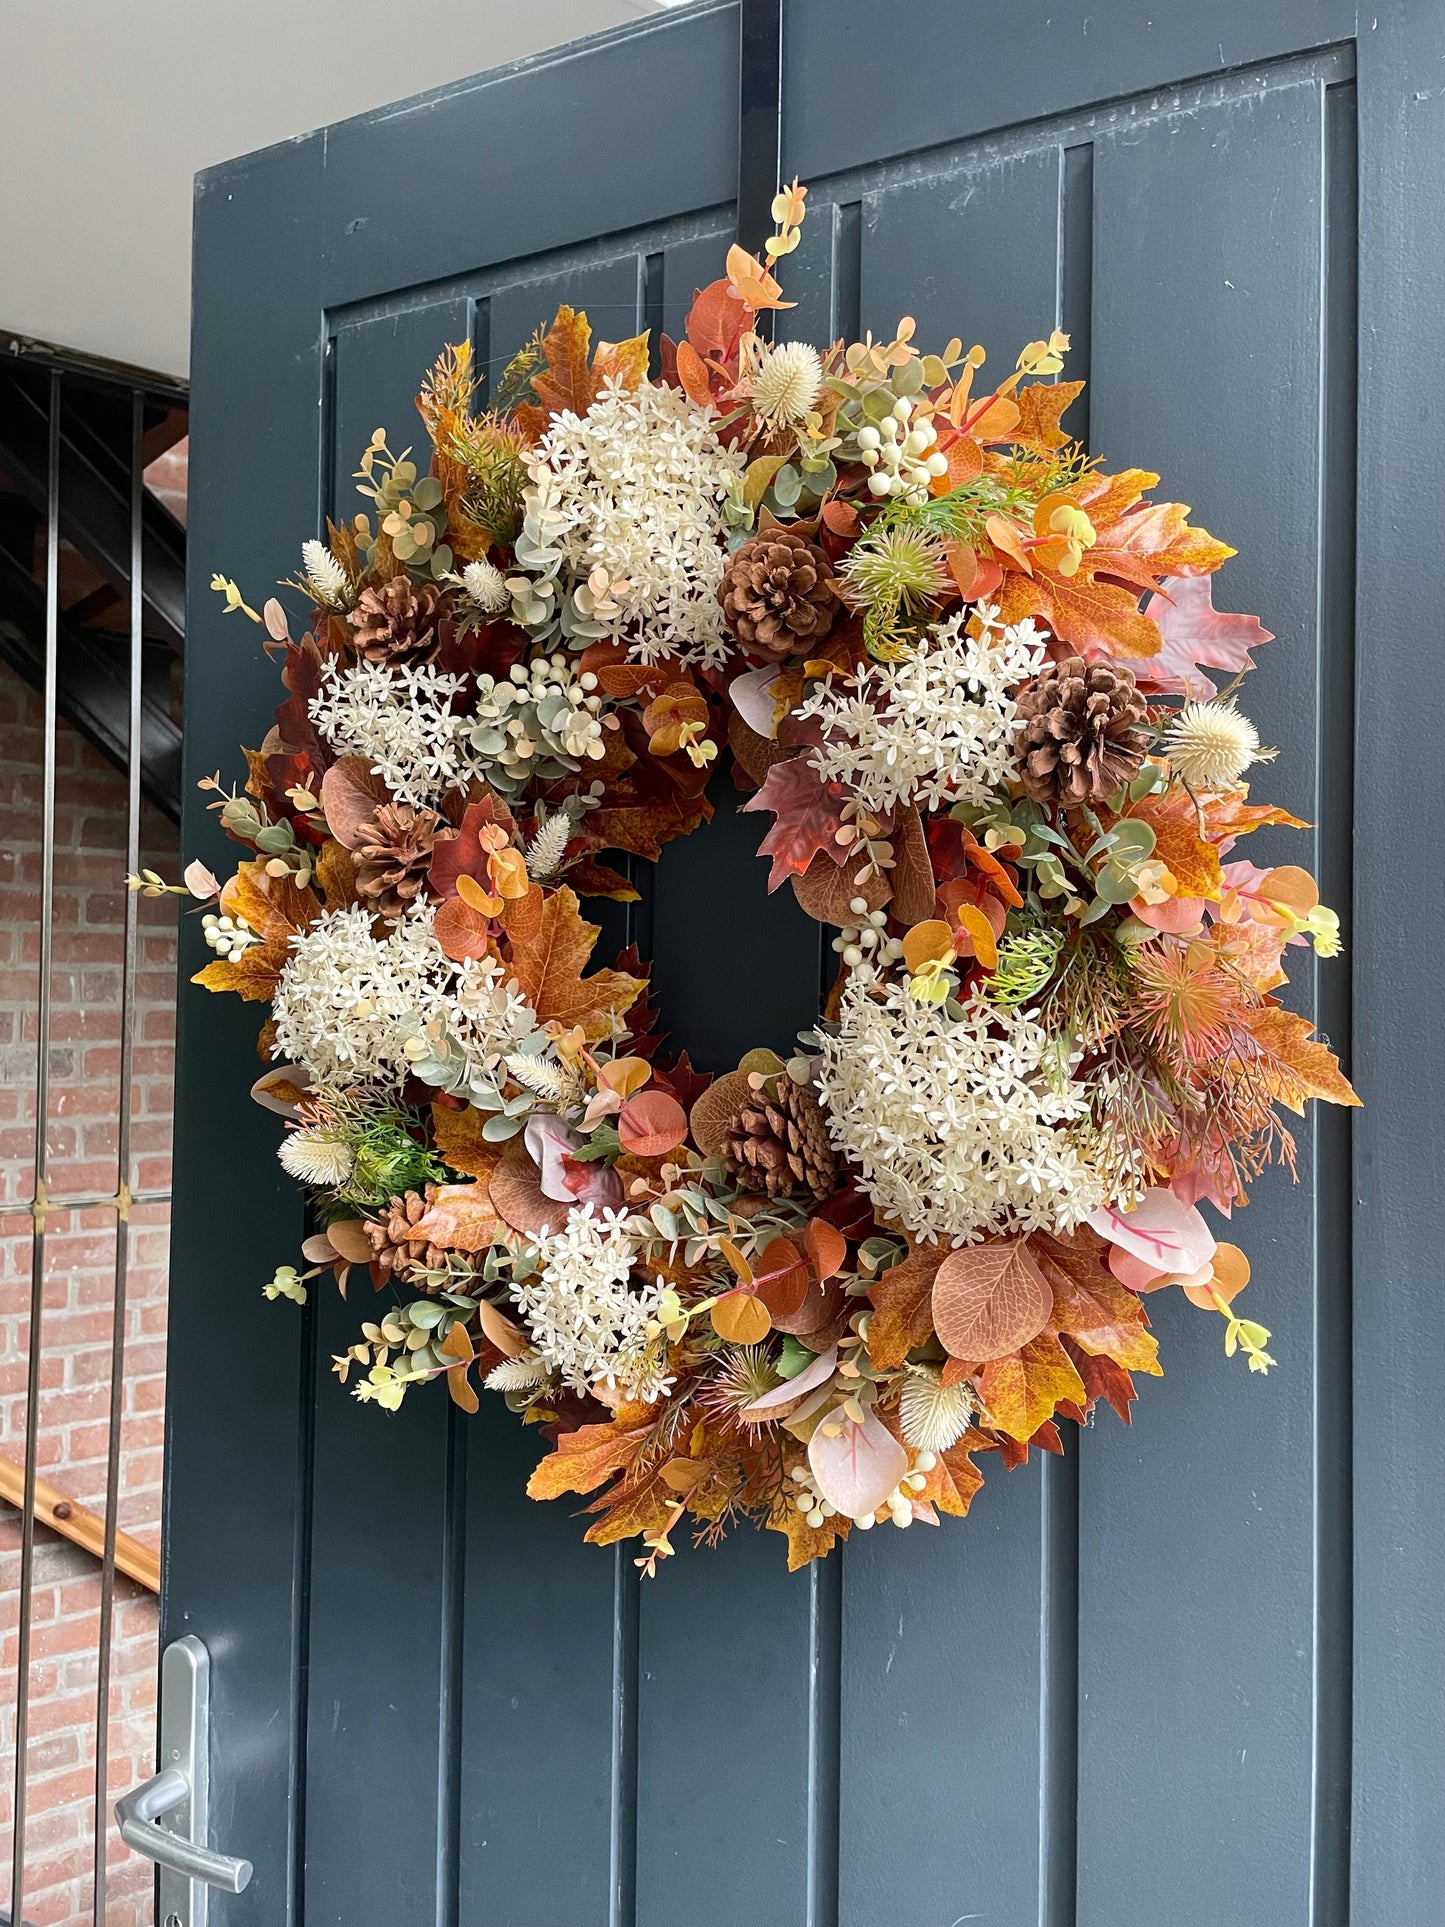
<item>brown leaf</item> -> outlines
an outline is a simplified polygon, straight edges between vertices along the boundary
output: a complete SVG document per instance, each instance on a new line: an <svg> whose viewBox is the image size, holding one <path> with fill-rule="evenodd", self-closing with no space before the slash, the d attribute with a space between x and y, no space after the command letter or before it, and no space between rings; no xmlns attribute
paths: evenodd
<svg viewBox="0 0 1445 1927"><path fill-rule="evenodd" d="M920 814L911 804L896 813L892 834L895 860L891 875L893 912L904 924L912 925L930 919L933 914L936 887Z"/></svg>
<svg viewBox="0 0 1445 1927"><path fill-rule="evenodd" d="M772 1239L753 1261L753 1288L775 1324L793 1317L804 1304L813 1280L811 1269L798 1247L788 1238L780 1236Z"/></svg>
<svg viewBox="0 0 1445 1927"><path fill-rule="evenodd" d="M874 1309L867 1327L867 1346L871 1362L878 1370L892 1370L902 1364L909 1350L926 1342L933 1330L932 1295L935 1278L948 1253L941 1247L919 1246L897 1265L882 1273L869 1287L869 1297Z"/></svg>
<svg viewBox="0 0 1445 1927"><path fill-rule="evenodd" d="M357 755L342 756L327 771L321 783L322 808L332 836L348 850L355 848L363 828L371 821L378 807L392 804L394 798L386 783L374 772L370 758Z"/></svg>
<svg viewBox="0 0 1445 1927"><path fill-rule="evenodd" d="M827 854L819 852L803 875L791 878L794 894L801 908L816 921L842 927L857 921L857 914L850 908L854 899L863 898L869 911L882 908L890 899L893 890L887 874L875 869L866 879L858 876L866 860L861 854L841 868Z"/></svg>
<svg viewBox="0 0 1445 1927"><path fill-rule="evenodd" d="M580 896L596 896L623 903L640 901L640 894L625 875L616 869L588 858L568 868L569 883Z"/></svg>
<svg viewBox="0 0 1445 1927"><path fill-rule="evenodd" d="M314 876L327 910L349 908L358 901L355 877L355 866L349 850L334 838L328 838L323 845L315 864Z"/></svg>
<svg viewBox="0 0 1445 1927"><path fill-rule="evenodd" d="M485 1140L483 1134L484 1114L471 1105L458 1109L434 1104L431 1111L432 1129L438 1152L447 1165L476 1179L488 1181L495 1170L503 1153L503 1145Z"/></svg>
<svg viewBox="0 0 1445 1927"><path fill-rule="evenodd" d="M1027 1442L1063 1402L1083 1403L1086 1396L1082 1380L1054 1333L1044 1331L1015 1353L987 1364L979 1379L979 1394L992 1425L1020 1442Z"/></svg>
<svg viewBox="0 0 1445 1927"><path fill-rule="evenodd" d="M586 1425L560 1436L553 1452L539 1463L528 1481L527 1493L535 1499L548 1499L567 1493L591 1493L616 1473L632 1466L653 1430L651 1422L640 1425L614 1422Z"/></svg>
<svg viewBox="0 0 1445 1927"><path fill-rule="evenodd" d="M611 1017L626 1012L646 986L642 980L614 970L602 970L585 979L580 975L591 955L600 929L581 918L576 894L565 886L547 894L539 927L534 937L510 940L509 974L543 1021L581 1027L588 1040L597 1042L611 1034Z"/></svg>
<svg viewBox="0 0 1445 1927"><path fill-rule="evenodd" d="M488 1187L492 1204L505 1223L515 1231L532 1236L547 1229L560 1230L570 1209L566 1204L546 1197L542 1190L540 1173L527 1152L522 1138L518 1136L508 1141Z"/></svg>
<svg viewBox="0 0 1445 1927"><path fill-rule="evenodd" d="M1023 1240L995 1240L949 1252L935 1276L932 1293L933 1327L944 1346L954 1357L977 1361L1000 1359L1036 1338L1048 1321L1053 1301L1047 1280Z"/></svg>
<svg viewBox="0 0 1445 1927"><path fill-rule="evenodd" d="M413 1235L426 1239L444 1249L473 1253L486 1249L497 1240L503 1229L486 1184L475 1182L469 1184L439 1186L429 1209L413 1228Z"/></svg>
<svg viewBox="0 0 1445 1927"><path fill-rule="evenodd" d="M723 1148L725 1128L735 1114L738 1106L751 1094L747 1075L741 1071L734 1071L717 1078L705 1089L692 1106L689 1123L693 1141L705 1157L720 1156Z"/></svg>
<svg viewBox="0 0 1445 1927"><path fill-rule="evenodd" d="M1053 1296L1052 1325L1090 1355L1106 1355L1126 1370L1161 1375L1157 1343L1148 1329L1144 1310L1137 1296L1118 1283L1104 1261L1110 1247L1098 1233L1083 1225L1066 1237L1034 1232L1027 1244L1050 1288Z"/></svg>

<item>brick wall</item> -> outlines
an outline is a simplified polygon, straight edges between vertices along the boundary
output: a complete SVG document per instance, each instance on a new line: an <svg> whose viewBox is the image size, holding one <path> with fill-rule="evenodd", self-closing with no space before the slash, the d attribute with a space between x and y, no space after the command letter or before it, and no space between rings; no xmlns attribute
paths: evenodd
<svg viewBox="0 0 1445 1927"><path fill-rule="evenodd" d="M113 1194L117 1181L126 804L124 776L62 723L58 751L48 1170L51 1196ZM29 1333L39 891L42 743L39 700L8 669L0 666L0 1145L0 1452L18 1464L25 1450L24 1390ZM89 1555L44 1528L37 1530L33 1607L25 1920L35 1927L78 1927L91 1921L99 1566ZM53 1214L47 1224L38 1455L41 1474L73 1501L103 1512L117 1216L103 1209ZM159 1545L168 1233L165 1205L136 1206L126 1230L129 1267L119 1526L148 1544ZM132 1189L166 1191L170 1182L176 899L141 900L131 1121ZM153 1771L157 1612L154 1597L122 1576L116 1585L108 1766L110 1798ZM20 1514L0 1501L0 1915L8 1904L20 1553ZM140 1927L152 1919L150 1866L122 1847L107 1813L109 1886L106 1927ZM175 829L148 807L143 826L143 861L172 878L177 874Z"/></svg>

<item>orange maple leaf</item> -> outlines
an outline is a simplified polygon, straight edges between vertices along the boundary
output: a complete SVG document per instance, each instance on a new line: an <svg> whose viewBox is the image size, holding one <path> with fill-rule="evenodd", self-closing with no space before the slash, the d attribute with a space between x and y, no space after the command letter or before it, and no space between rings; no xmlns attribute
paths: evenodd
<svg viewBox="0 0 1445 1927"><path fill-rule="evenodd" d="M530 379L540 405L522 404L515 411L519 423L532 439L538 439L553 416L568 409L581 417L596 399L605 378L613 378L630 390L647 376L648 337L645 333L619 344L600 342L590 367L591 328L586 314L562 304L540 346L546 367Z"/></svg>
<svg viewBox="0 0 1445 1927"><path fill-rule="evenodd" d="M242 919L262 939L233 958L218 958L193 976L191 981L213 991L234 991L247 1001L269 1001L289 955L291 938L314 922L320 907L312 891L300 889L290 876L269 877L262 861L244 861L220 891L219 907L224 915Z"/></svg>
<svg viewBox="0 0 1445 1927"><path fill-rule="evenodd" d="M600 970L585 979L582 975L601 929L581 918L576 893L564 886L548 895L535 934L525 940L515 936L508 945L508 973L543 1021L581 1027L588 1041L599 1041L611 1034L611 1018L628 1010L646 986L645 980L614 970Z"/></svg>
<svg viewBox="0 0 1445 1927"><path fill-rule="evenodd" d="M986 1365L978 1380L979 1394L991 1425L1015 1439L1026 1443L1053 1414L1060 1402L1084 1403L1086 1395L1080 1376L1054 1333L1046 1330L1016 1353Z"/></svg>
<svg viewBox="0 0 1445 1927"><path fill-rule="evenodd" d="M527 1492L533 1499L550 1499L569 1493L591 1493L617 1473L632 1467L652 1430L651 1421L640 1425L610 1422L582 1426L575 1431L562 1434L553 1452L541 1460L528 1481Z"/></svg>
<svg viewBox="0 0 1445 1927"><path fill-rule="evenodd" d="M1218 900L1223 886L1218 849L1199 835L1199 814L1193 799L1183 789L1173 789L1146 797L1130 805L1125 815L1148 824L1155 831L1155 858L1166 865L1174 877L1180 896Z"/></svg>
<svg viewBox="0 0 1445 1927"><path fill-rule="evenodd" d="M946 1247L919 1247L872 1282L868 1295L874 1309L868 1321L867 1346L871 1362L878 1370L892 1370L902 1364L909 1350L926 1342L932 1330L932 1293L934 1277L948 1254Z"/></svg>
<svg viewBox="0 0 1445 1927"><path fill-rule="evenodd" d="M1087 385L1081 380L1067 383L1035 382L1020 388L1016 395L1020 419L1009 436L1012 443L1033 453L1046 455L1065 445L1069 439L1060 426L1060 418Z"/></svg>
<svg viewBox="0 0 1445 1927"><path fill-rule="evenodd" d="M1305 1102L1312 1098L1355 1107L1362 1103L1339 1067L1338 1060L1325 1044L1313 1037L1314 1024L1272 1002L1245 1013L1240 1022L1257 1051L1273 1096L1293 1112L1303 1115Z"/></svg>

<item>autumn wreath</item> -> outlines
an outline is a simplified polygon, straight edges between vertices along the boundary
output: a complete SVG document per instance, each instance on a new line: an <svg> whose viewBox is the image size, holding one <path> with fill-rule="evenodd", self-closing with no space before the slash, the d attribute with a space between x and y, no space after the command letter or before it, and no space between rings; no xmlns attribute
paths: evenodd
<svg viewBox="0 0 1445 1927"><path fill-rule="evenodd" d="M1066 336L1032 342L1000 385L978 394L981 348L920 352L906 319L889 341L769 344L757 318L787 304L771 271L797 242L805 190L781 193L762 260L735 246L677 341L592 345L586 317L563 307L479 405L468 347L448 348L421 387L426 466L373 435L357 477L371 510L303 545L298 590L312 611L299 640L279 599L259 615L219 576L227 607L264 623L287 693L238 793L210 787L224 832L252 852L222 886L198 863L187 874L214 957L196 981L271 1004L255 1096L288 1119L279 1160L315 1191L319 1230L265 1291L301 1301L316 1271L369 1271L378 1297L336 1372L384 1409L434 1378L469 1412L488 1388L547 1442L530 1493L590 1495L590 1541L638 1536L650 1572L685 1514L708 1542L741 1515L785 1533L795 1567L856 1528L966 1513L988 1451L1014 1465L1105 1400L1127 1421L1135 1373L1159 1373L1142 1294L1172 1284L1224 1321L1224 1348L1265 1371L1269 1331L1234 1310L1250 1267L1198 1209L1241 1205L1247 1180L1294 1148L1279 1111L1357 1099L1308 1023L1277 1000L1289 945L1335 953L1339 927L1301 868L1260 868L1232 854L1237 838L1294 817L1249 800L1245 773L1270 753L1210 670L1237 678L1268 631L1212 607L1210 576L1230 554L1136 468L1108 476L1060 427L1082 383L1058 382ZM818 1024L786 1059L761 1048L715 1079L666 1054L636 950L588 973L597 934L578 898L636 895L608 852L648 859L710 817L707 786L724 751L768 828L769 881L837 931L838 976Z"/></svg>

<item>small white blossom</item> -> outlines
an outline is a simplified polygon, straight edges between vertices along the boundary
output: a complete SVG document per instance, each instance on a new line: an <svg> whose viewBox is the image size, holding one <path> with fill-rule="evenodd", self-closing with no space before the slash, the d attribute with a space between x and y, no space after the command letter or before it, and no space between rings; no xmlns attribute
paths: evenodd
<svg viewBox="0 0 1445 1927"><path fill-rule="evenodd" d="M867 965L854 970L843 993L836 1035L823 1035L817 1080L832 1143L861 1170L864 1189L881 1211L922 1240L965 1244L993 1234L1073 1228L1104 1200L1106 1184L1081 1147L1090 1128L1087 1092L1057 1060L1057 1046L1047 1031L1024 1012L999 1010L974 997L956 1021L941 1008L913 1000L905 983L883 983Z"/></svg>
<svg viewBox="0 0 1445 1927"><path fill-rule="evenodd" d="M490 958L457 965L445 956L434 935L432 905L415 904L379 938L373 935L371 914L360 906L326 913L292 939L292 950L279 978L273 1005L276 1034L273 1056L304 1065L317 1085L399 1087L415 1069L416 1037L435 1031L452 1041L465 1067L475 1070L500 1064L506 1054L526 1050L537 1039L536 1013Z"/></svg>
<svg viewBox="0 0 1445 1927"><path fill-rule="evenodd" d="M530 495L545 512L549 549L559 553L571 582L584 585L597 570L607 590L589 604L600 634L630 642L635 659L648 663L669 652L689 662L718 666L726 659L728 640L716 592L725 562L722 509L734 463L718 443L710 416L673 388L645 382L631 392L610 381L584 417L565 410L553 418L538 447Z"/></svg>
<svg viewBox="0 0 1445 1927"><path fill-rule="evenodd" d="M561 1232L542 1235L536 1242L541 1271L512 1285L512 1293L531 1334L537 1353L571 1388L584 1393L599 1385L650 1404L671 1387L647 1327L656 1318L661 1294L656 1282L633 1288L629 1278L641 1246L625 1213L606 1209L596 1216L590 1203L571 1213Z"/></svg>
<svg viewBox="0 0 1445 1927"><path fill-rule="evenodd" d="M473 762L465 740L470 722L451 713L451 699L462 689L462 679L439 672L431 667L386 667L364 662L342 669L330 661L324 666L322 690L309 700L309 712L323 738L339 754L365 755L399 802L427 808L467 775Z"/></svg>
<svg viewBox="0 0 1445 1927"><path fill-rule="evenodd" d="M842 781L866 807L884 813L905 800L927 809L958 801L983 802L1012 775L1015 765L1012 727L1017 713L1012 691L1036 671L1044 657L1044 643L1031 619L999 629L992 609L982 609L984 636L977 641L963 629L968 613L962 610L934 628L914 655L898 663L868 665L848 692L830 683L818 689L799 707L798 716L819 718L825 729L824 743L811 752L812 762L826 778Z"/></svg>

